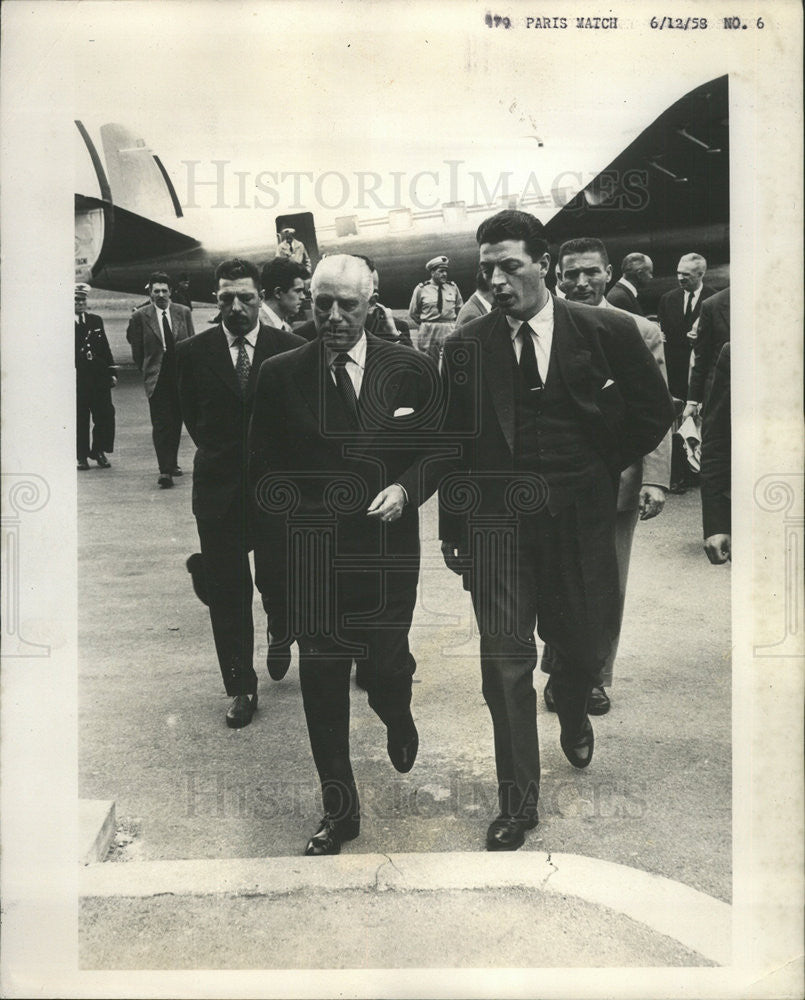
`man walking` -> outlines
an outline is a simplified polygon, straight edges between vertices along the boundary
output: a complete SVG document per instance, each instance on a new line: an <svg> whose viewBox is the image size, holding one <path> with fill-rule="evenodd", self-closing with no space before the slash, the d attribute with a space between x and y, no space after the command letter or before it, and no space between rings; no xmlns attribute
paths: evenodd
<svg viewBox="0 0 805 1000"><path fill-rule="evenodd" d="M170 277L161 271L151 274L147 287L150 303L133 312L128 325L127 339L131 347L134 362L143 374L151 421L153 442L159 467L158 486L164 490L174 486L174 478L183 475L178 463L178 452L181 435L182 420L176 376L176 345L194 335L192 316L189 308L171 302Z"/></svg>
<svg viewBox="0 0 805 1000"><path fill-rule="evenodd" d="M533 673L536 663L535 631L561 655L561 670L552 677L563 753L575 768L588 767L593 757L594 736L587 712L588 698L618 627L618 575L615 548L616 491L621 471L658 445L674 414L660 370L629 316L553 298L544 284L550 261L541 223L528 213L506 210L484 221L479 228L480 267L495 296L496 311L457 330L445 343L444 364L447 392L446 430L462 448L441 488L440 534L446 565L463 576L471 595L480 633L482 690L492 717L500 813L487 828L488 850L516 850L537 822L540 766Z"/></svg>

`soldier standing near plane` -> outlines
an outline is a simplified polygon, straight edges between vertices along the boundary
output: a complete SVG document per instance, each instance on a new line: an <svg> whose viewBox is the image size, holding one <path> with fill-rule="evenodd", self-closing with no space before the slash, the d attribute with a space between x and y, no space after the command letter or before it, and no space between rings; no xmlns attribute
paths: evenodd
<svg viewBox="0 0 805 1000"><path fill-rule="evenodd" d="M312 272L310 259L305 246L301 241L295 239L295 229L287 227L281 230L280 236L280 240L277 252L278 257L291 260L303 266L308 277Z"/></svg>
<svg viewBox="0 0 805 1000"><path fill-rule="evenodd" d="M409 314L414 324L419 327L418 348L438 361L444 340L454 328L458 314L464 302L457 285L448 279L449 258L443 254L429 260L425 267L430 273L429 280L421 283L415 288L409 307Z"/></svg>
<svg viewBox="0 0 805 1000"><path fill-rule="evenodd" d="M76 393L77 411L76 419L77 469L84 472L89 469L88 458L92 458L100 468L108 469L111 465L105 453L113 451L115 430L115 410L111 397L111 389L117 382L115 374L116 367L100 316L86 312L89 284L76 284L74 292ZM93 424L91 449L89 429L90 416Z"/></svg>

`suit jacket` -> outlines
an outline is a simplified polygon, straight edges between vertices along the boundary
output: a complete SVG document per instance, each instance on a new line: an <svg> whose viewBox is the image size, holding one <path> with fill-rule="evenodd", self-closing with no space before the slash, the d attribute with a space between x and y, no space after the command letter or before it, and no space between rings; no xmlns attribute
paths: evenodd
<svg viewBox="0 0 805 1000"><path fill-rule="evenodd" d="M475 319L488 315L490 310L485 307L485 303L476 290L461 308L457 316L455 326L458 328Z"/></svg>
<svg viewBox="0 0 805 1000"><path fill-rule="evenodd" d="M642 483L668 488L670 483L672 444L672 436L670 427L658 446L639 461L634 463L621 473L618 496L617 509L621 511L634 510L639 506L639 496ZM661 331L657 325L642 316L631 314L644 342L651 352L667 385L667 377ZM605 308L616 309L605 299Z"/></svg>
<svg viewBox="0 0 805 1000"><path fill-rule="evenodd" d="M152 302L132 313L127 330L127 340L131 346L133 361L143 373L146 395L150 398L154 392L161 368L164 352L158 311ZM175 345L195 335L191 311L185 306L170 302L168 309L169 319Z"/></svg>
<svg viewBox="0 0 805 1000"><path fill-rule="evenodd" d="M639 302L638 298L629 288L619 281L610 288L606 295L606 300L613 306L639 316L645 316L645 312Z"/></svg>
<svg viewBox="0 0 805 1000"><path fill-rule="evenodd" d="M289 522L317 524L318 540L328 528L334 532L333 557L359 553L371 558L367 570L387 560L404 557L401 567L412 572L415 587L419 553L417 506L426 498L421 488L421 467L440 421L439 378L430 359L367 334L366 364L360 397L361 428L353 427L325 363L323 343L317 339L295 351L270 359L260 369L249 438L249 467L251 487L258 499L256 543L273 569L269 580L260 583L262 593L275 604L284 600ZM365 510L380 491L395 481L404 487L409 500L400 519L386 525L366 516ZM367 593L347 595L349 600L367 600L374 606L380 599L376 574L366 573Z"/></svg>
<svg viewBox="0 0 805 1000"><path fill-rule="evenodd" d="M730 340L730 291L729 287L711 296L702 305L697 331L697 337L693 347L694 360L690 378L687 399L698 402L703 401L712 382L716 363L724 344Z"/></svg>
<svg viewBox="0 0 805 1000"><path fill-rule="evenodd" d="M657 447L674 419L673 405L660 370L629 315L554 298L553 355L582 427L616 484L621 472ZM454 332L445 342L445 368L448 395L445 428L447 439L454 438L461 453L445 465L458 472L481 473L477 488L484 493L484 471L506 474L514 470L515 392L510 329L503 312L494 312ZM465 536L465 518L443 503L440 512L440 538L459 543Z"/></svg>
<svg viewBox="0 0 805 1000"><path fill-rule="evenodd" d="M687 337L687 333L700 315L702 303L716 292L704 284L689 323L684 320L684 290L680 288L673 289L661 297L658 306L658 319L665 341L665 353L669 387L673 396L682 400L687 399L689 367L691 344Z"/></svg>
<svg viewBox="0 0 805 1000"><path fill-rule="evenodd" d="M295 335L261 325L258 332L251 370L245 394L241 393L224 330L220 324L177 344L177 374L183 421L197 449L194 461L192 512L200 519L213 519L225 516L236 502L242 502L247 495L247 435L259 369L264 360L302 345L304 341Z"/></svg>
<svg viewBox="0 0 805 1000"><path fill-rule="evenodd" d="M318 336L318 332L314 320L311 319L294 328L294 334L303 338L304 340L309 342L317 340Z"/></svg>
<svg viewBox="0 0 805 1000"><path fill-rule="evenodd" d="M731 533L731 446L730 381L730 345L728 341L723 346L716 364L711 390L707 398L703 417L701 463L701 489L703 532L705 538L714 534Z"/></svg>

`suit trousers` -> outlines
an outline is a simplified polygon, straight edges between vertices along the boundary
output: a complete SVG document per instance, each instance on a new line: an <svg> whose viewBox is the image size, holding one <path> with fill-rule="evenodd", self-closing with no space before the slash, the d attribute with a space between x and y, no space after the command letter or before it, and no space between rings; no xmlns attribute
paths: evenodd
<svg viewBox="0 0 805 1000"><path fill-rule="evenodd" d="M175 371L174 366L164 361L154 391L149 399L149 407L152 426L152 436L160 473L169 473L176 467L182 426L182 417Z"/></svg>
<svg viewBox="0 0 805 1000"><path fill-rule="evenodd" d="M76 416L76 453L79 460L86 459L90 452L113 452L115 432L115 410L111 396L110 376L106 373L96 376L77 373L76 388L77 411ZM90 447L90 416L92 420L92 438Z"/></svg>
<svg viewBox="0 0 805 1000"><path fill-rule="evenodd" d="M359 817L360 808L349 754L350 670L354 658L366 681L369 705L387 727L406 717L410 709L414 660L409 651L408 636L416 595L416 574L406 570L400 572L386 571L382 588L372 587L368 598L367 581L374 573L349 572L338 591L346 596L337 605L335 634L325 635L315 629L298 637L301 690L313 757L321 783L324 809L338 820ZM383 607L376 607L381 588L383 593Z"/></svg>
<svg viewBox="0 0 805 1000"><path fill-rule="evenodd" d="M257 690L257 677L253 665L254 633L252 606L253 587L249 556L248 532L243 523L238 504L233 504L230 516L220 519L196 520L207 586L210 618L218 660L227 695L250 694Z"/></svg>
<svg viewBox="0 0 805 1000"><path fill-rule="evenodd" d="M615 544L618 569L620 603L619 607L618 628L609 653L602 665L601 671L595 682L595 686L611 687L613 682L615 658L617 654L622 625L631 552L634 534L639 516L639 508L624 510L616 513ZM561 663L557 668L556 663L557 654L551 646L546 645L541 666L542 671L549 674L556 670L561 670Z"/></svg>
<svg viewBox="0 0 805 1000"><path fill-rule="evenodd" d="M548 511L522 516L508 542L497 529L487 528L475 538L470 588L480 635L482 691L492 717L500 810L507 815L528 817L535 814L541 776L533 672L536 666L535 625L541 638L562 654L562 667L553 684L562 733L572 740L582 731L587 715L587 698L608 650L617 619L617 571L614 540L614 490L609 486L608 505L590 507L586 494L553 516Z"/></svg>

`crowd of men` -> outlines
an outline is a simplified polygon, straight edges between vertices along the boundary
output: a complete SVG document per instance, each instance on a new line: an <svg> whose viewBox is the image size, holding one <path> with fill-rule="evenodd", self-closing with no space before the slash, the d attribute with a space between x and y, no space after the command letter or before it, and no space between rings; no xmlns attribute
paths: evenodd
<svg viewBox="0 0 805 1000"><path fill-rule="evenodd" d="M161 489L173 486L182 423L195 443L192 503L201 549L186 561L196 595L207 605L232 728L250 725L258 704L252 600L256 584L266 615L269 675L281 681L297 644L301 690L312 754L321 783L324 817L304 848L307 855L335 854L360 832L360 800L349 752L350 673L354 662L370 705L385 726L388 759L403 774L413 767L420 742L410 703L416 661L408 644L420 570L419 507L437 493L443 561L469 592L479 629L482 689L492 722L500 810L486 830L488 850L516 850L538 822L540 760L533 675L537 664L536 631L544 642L545 704L559 716L561 748L572 767L586 768L594 755L592 716L608 712L635 524L661 514L669 488L685 489L687 474L674 450L674 425L704 410L704 445L701 463L705 550L713 563L730 559L729 488L729 291L716 295L702 283L707 263L696 253L681 257L677 288L659 300L659 326L644 315L640 293L654 273L651 260L640 252L627 255L615 285L606 246L596 238L578 238L562 244L556 263L557 294L547 288L551 260L542 225L527 213L507 209L485 220L476 232L479 260L476 288L465 304L443 254L427 262L428 280L415 287L408 312L416 333L380 302L380 277L371 259L347 254L325 255L314 268L292 231L282 230L279 252L261 268L233 257L215 270L216 323L196 335L190 306L172 301L170 277L155 272L148 283L149 302L132 314L127 336L148 397ZM86 287L76 286L77 468L108 467L114 438L113 361L99 317L86 313Z"/></svg>

